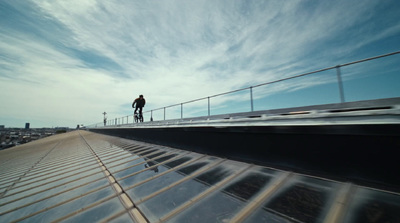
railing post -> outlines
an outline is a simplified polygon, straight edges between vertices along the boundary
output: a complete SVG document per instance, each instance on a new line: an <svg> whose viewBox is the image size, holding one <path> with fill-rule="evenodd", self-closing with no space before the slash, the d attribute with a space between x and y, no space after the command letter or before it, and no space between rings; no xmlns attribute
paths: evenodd
<svg viewBox="0 0 400 223"><path fill-rule="evenodd" d="M153 110L151 110L151 116L150 121L153 121L153 116L152 118L153 112Z"/></svg>
<svg viewBox="0 0 400 223"><path fill-rule="evenodd" d="M183 103L181 103L181 119L183 119Z"/></svg>
<svg viewBox="0 0 400 223"><path fill-rule="evenodd" d="M208 116L210 116L210 97L208 97Z"/></svg>
<svg viewBox="0 0 400 223"><path fill-rule="evenodd" d="M251 107L251 112L255 111L254 110L253 99L253 88L251 85L250 89L250 93Z"/></svg>
<svg viewBox="0 0 400 223"><path fill-rule="evenodd" d="M336 70L338 82L339 91L340 95L341 103L344 103L345 101L344 92L342 80L341 75L340 65L337 65L336 68Z"/></svg>

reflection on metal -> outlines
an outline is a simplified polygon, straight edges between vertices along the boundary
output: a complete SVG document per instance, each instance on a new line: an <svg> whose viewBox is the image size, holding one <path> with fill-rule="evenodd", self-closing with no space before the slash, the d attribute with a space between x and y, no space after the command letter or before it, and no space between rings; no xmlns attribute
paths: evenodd
<svg viewBox="0 0 400 223"><path fill-rule="evenodd" d="M0 151L0 222L59 222L63 221L82 222L203 222L207 221L236 222L400 222L400 194L359 186L349 182L339 182L220 158L161 146L83 131L76 131L50 137L9 149Z"/></svg>

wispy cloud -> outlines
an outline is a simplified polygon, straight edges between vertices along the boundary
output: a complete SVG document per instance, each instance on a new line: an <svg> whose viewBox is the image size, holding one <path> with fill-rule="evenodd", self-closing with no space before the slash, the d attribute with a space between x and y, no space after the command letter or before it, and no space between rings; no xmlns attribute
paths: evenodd
<svg viewBox="0 0 400 223"><path fill-rule="evenodd" d="M343 0L337 1L241 1L112 1L80 0L62 1L37 0L33 1L13 1L0 3L1 16L0 29L0 86L4 95L0 98L0 112L3 117L21 116L27 120L37 120L38 125L65 125L72 126L76 123L93 123L101 119L104 109L112 116L122 116L130 112L130 103L139 94L144 94L148 100L148 108L156 108L269 81L355 59L376 55L376 50L365 50L372 44L378 44L390 49L383 41L400 35L400 26L398 13L399 3L394 0L382 2L367 0L360 4L356 1ZM283 85L275 91L299 88L331 81L327 79L311 80L306 83L297 83L293 86ZM1 121L7 123L6 118Z"/></svg>

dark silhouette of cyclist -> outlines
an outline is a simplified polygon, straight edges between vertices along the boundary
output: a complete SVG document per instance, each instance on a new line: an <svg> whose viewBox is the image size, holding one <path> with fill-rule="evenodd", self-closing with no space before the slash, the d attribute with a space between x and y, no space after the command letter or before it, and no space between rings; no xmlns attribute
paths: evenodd
<svg viewBox="0 0 400 223"><path fill-rule="evenodd" d="M132 106L133 109L134 107L135 109L134 114L135 113L136 113L139 108L139 114L142 115L142 110L145 105L145 103L146 103L144 98L143 95L139 95L139 98L136 98L133 103ZM135 104L136 104L136 108L135 108Z"/></svg>

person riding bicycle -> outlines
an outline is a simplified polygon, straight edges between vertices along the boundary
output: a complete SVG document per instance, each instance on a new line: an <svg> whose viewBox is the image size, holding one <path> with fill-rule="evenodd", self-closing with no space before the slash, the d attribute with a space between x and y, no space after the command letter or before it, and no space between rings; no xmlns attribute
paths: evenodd
<svg viewBox="0 0 400 223"><path fill-rule="evenodd" d="M136 113L139 108L139 113L142 117L142 110L145 105L146 102L143 96L144 95L139 95L139 98L136 98L133 103L132 106L133 109L134 107L135 109L134 114L135 113ZM136 104L136 108L135 108L135 104Z"/></svg>

